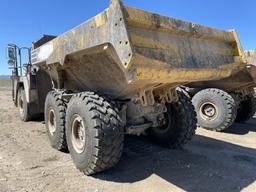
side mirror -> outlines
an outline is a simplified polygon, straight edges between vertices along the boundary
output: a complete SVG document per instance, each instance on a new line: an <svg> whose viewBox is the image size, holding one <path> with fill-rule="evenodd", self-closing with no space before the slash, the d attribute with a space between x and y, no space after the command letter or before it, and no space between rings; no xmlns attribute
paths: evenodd
<svg viewBox="0 0 256 192"><path fill-rule="evenodd" d="M11 66L15 66L15 61L14 60L10 60L9 58L8 63L8 65Z"/></svg>
<svg viewBox="0 0 256 192"><path fill-rule="evenodd" d="M15 62L16 58L16 51L14 47L8 47L7 50L7 54L8 60L14 60Z"/></svg>
<svg viewBox="0 0 256 192"><path fill-rule="evenodd" d="M14 66L16 62L16 58L17 60L16 55L16 51L15 47L13 47L9 46L8 48L7 46L7 53L8 65L10 66Z"/></svg>

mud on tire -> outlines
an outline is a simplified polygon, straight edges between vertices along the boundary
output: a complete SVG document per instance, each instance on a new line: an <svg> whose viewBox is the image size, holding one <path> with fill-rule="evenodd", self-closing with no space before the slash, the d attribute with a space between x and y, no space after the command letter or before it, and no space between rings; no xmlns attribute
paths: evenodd
<svg viewBox="0 0 256 192"><path fill-rule="evenodd" d="M66 114L67 102L63 99L61 97L61 93L56 91L52 91L48 93L48 94L45 101L45 114L44 112L45 118L45 124L48 137L52 147L60 151L67 151L66 137L65 128L65 118Z"/></svg>
<svg viewBox="0 0 256 192"><path fill-rule="evenodd" d="M168 111L165 115L167 119L167 124L162 127L153 128L149 128L146 132L148 136L151 140L157 144L162 145L160 146L176 149L174 148L179 148L185 144L192 139L195 134L195 131L197 127L196 122L197 122L196 117L196 113L193 106L191 101L189 95L180 89L178 90L179 102L172 104L167 104Z"/></svg>
<svg viewBox="0 0 256 192"><path fill-rule="evenodd" d="M118 114L109 102L95 93L91 92L85 92L74 95L71 99L68 105L66 119L66 128L67 142L70 153L76 167L86 175L89 175L101 172L116 165L119 161L122 154L123 146L124 134L122 122Z"/></svg>
<svg viewBox="0 0 256 192"><path fill-rule="evenodd" d="M212 88L208 89L206 89L199 92L193 97L192 101L195 107L197 113L198 121L198 126L202 128L214 131L222 131L226 129L232 125L233 124L237 114L237 110L236 103L233 97L229 94L224 91L218 89Z"/></svg>

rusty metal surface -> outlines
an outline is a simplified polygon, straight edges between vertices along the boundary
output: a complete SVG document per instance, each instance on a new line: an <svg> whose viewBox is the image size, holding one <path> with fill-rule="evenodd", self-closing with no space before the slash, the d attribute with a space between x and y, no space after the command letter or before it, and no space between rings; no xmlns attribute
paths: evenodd
<svg viewBox="0 0 256 192"><path fill-rule="evenodd" d="M159 90L165 87L174 87L191 82L217 80L228 77L245 69L245 65L239 40L235 31L225 31L207 27L192 23L170 18L129 7L123 6L119 0L112 0L109 8L102 13L71 30L59 36L51 41L32 51L32 63L37 64L51 75L55 83L58 88L65 88L74 91L81 91L90 90L99 92L121 98L133 95L143 90Z"/></svg>

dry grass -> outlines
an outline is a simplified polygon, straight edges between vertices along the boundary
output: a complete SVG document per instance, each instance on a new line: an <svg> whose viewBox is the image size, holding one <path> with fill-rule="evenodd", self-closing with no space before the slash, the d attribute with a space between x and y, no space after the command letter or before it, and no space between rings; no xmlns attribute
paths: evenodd
<svg viewBox="0 0 256 192"><path fill-rule="evenodd" d="M11 87L11 80L9 79L5 79L7 80L0 80L0 87Z"/></svg>

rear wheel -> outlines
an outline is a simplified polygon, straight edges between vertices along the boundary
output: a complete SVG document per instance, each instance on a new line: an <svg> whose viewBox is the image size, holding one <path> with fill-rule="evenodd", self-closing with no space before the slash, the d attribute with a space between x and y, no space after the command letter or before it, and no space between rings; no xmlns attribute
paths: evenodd
<svg viewBox="0 0 256 192"><path fill-rule="evenodd" d="M18 91L17 102L17 107L18 105L20 119L25 122L30 121L32 118L30 113L29 112L29 104L27 102L25 92L23 87L20 87Z"/></svg>
<svg viewBox="0 0 256 192"><path fill-rule="evenodd" d="M150 139L154 142L162 146L170 148L178 148L190 141L194 135L197 127L196 124L196 115L195 111L188 94L184 93L183 91L179 90L178 92L179 100L177 103L167 104L167 111L165 114L165 124L162 126L154 128L150 128L146 131Z"/></svg>
<svg viewBox="0 0 256 192"><path fill-rule="evenodd" d="M85 174L89 175L103 171L116 165L118 162L122 154L124 135L122 122L118 114L109 102L95 93L91 92L84 92L73 96L68 105L66 119L66 131L68 147L72 158L77 168Z"/></svg>
<svg viewBox="0 0 256 192"><path fill-rule="evenodd" d="M197 113L198 123L199 127L214 131L222 131L231 126L233 123L236 117L237 112L236 103L232 96L229 94L221 90L212 88L210 89L206 89L199 92L193 97L192 101Z"/></svg>
<svg viewBox="0 0 256 192"><path fill-rule="evenodd" d="M255 115L256 111L256 98L255 96L251 96L249 97L245 100L241 101L238 107L238 113L235 121L239 123L242 123L247 121L251 119Z"/></svg>
<svg viewBox="0 0 256 192"><path fill-rule="evenodd" d="M44 116L45 114L45 123L48 136L50 142L52 147L60 151L66 151L67 149L66 139L65 130L65 120L67 104L66 101L61 98L61 93L60 93L56 91L52 91L50 92L49 92L46 98L45 105L45 111Z"/></svg>

